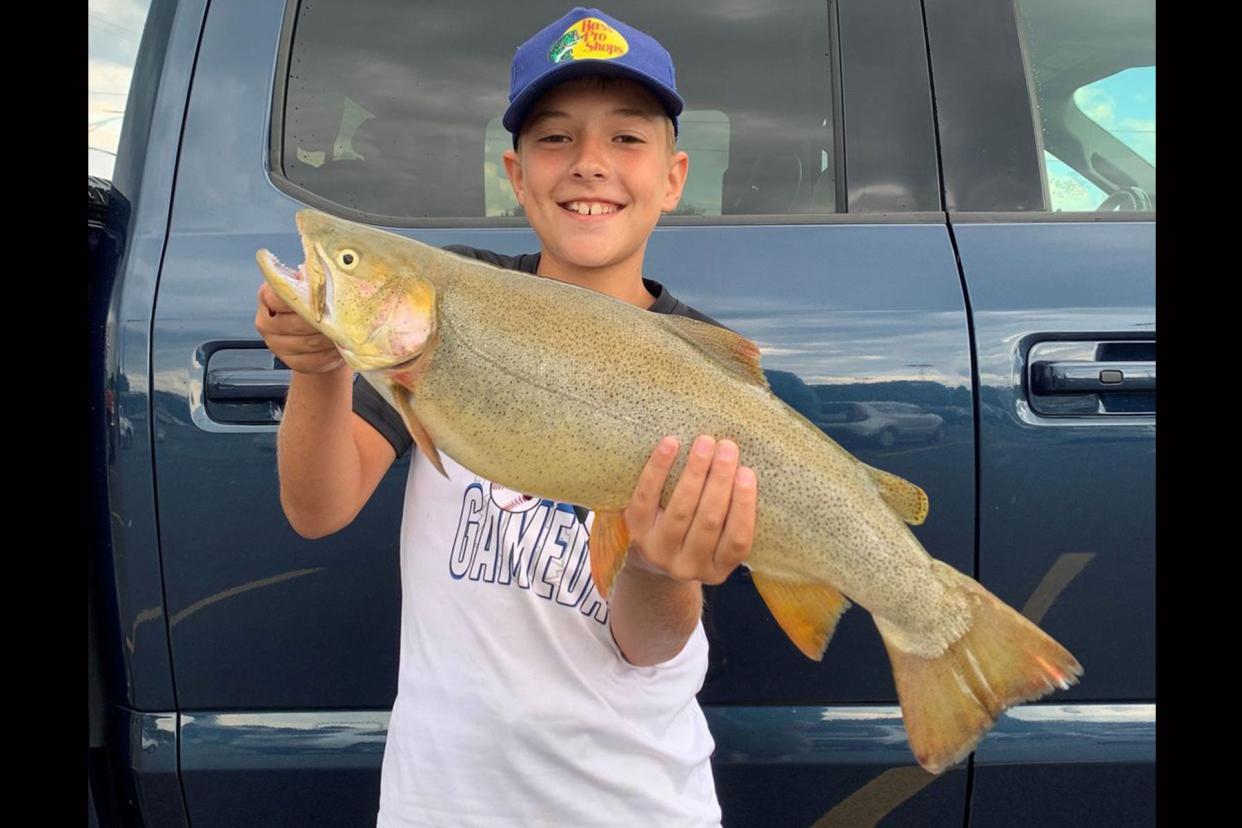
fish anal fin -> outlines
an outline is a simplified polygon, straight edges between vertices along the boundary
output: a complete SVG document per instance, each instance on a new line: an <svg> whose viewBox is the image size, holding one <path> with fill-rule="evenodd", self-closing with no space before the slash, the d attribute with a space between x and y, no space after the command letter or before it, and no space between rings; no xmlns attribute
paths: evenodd
<svg viewBox="0 0 1242 828"><path fill-rule="evenodd" d="M411 392L397 381L387 380L383 382L387 389L387 397L401 416L417 446L446 480L448 476L445 470L438 450L432 438L419 419L410 402Z"/></svg>
<svg viewBox="0 0 1242 828"><path fill-rule="evenodd" d="M756 343L730 330L679 315L662 314L659 319L680 337L693 345L717 363L749 381L767 389L768 382L760 366L760 352Z"/></svg>
<svg viewBox="0 0 1242 828"><path fill-rule="evenodd" d="M859 461L859 463L870 476L882 498L891 509L908 524L921 525L925 520L929 512L929 498L922 488L896 475L873 467Z"/></svg>
<svg viewBox="0 0 1242 828"><path fill-rule="evenodd" d="M1084 670L1072 654L1038 627L967 576L938 561L932 562L940 578L951 589L967 593L972 614L967 632L934 657L923 657L903 646L906 637L902 630L879 616L873 616L890 658L908 739L919 765L935 775L964 760L1005 710L1017 704L1036 700L1058 688L1067 689L1078 681Z"/></svg>
<svg viewBox="0 0 1242 828"><path fill-rule="evenodd" d="M622 512L604 512L596 511L589 539L589 553L592 579L600 595L606 599L610 595L615 578L625 564L630 541L629 535Z"/></svg>
<svg viewBox="0 0 1242 828"><path fill-rule="evenodd" d="M821 660L842 613L851 606L850 601L836 589L825 584L790 580L752 571L752 578L760 595L782 629L800 651L812 660Z"/></svg>

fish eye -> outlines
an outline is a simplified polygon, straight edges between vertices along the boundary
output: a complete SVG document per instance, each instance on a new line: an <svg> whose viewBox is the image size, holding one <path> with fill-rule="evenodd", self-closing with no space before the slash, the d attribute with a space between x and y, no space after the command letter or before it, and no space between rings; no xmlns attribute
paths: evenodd
<svg viewBox="0 0 1242 828"><path fill-rule="evenodd" d="M337 256L337 260L341 267L347 270L352 270L356 265L358 261L358 256L354 250L347 249L339 252Z"/></svg>

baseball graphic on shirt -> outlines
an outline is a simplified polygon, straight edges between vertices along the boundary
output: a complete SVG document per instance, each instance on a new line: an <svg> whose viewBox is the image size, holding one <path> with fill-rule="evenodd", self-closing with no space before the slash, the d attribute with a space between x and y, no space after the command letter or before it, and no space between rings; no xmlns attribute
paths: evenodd
<svg viewBox="0 0 1242 828"><path fill-rule="evenodd" d="M492 482L490 493L491 500L501 510L513 513L521 513L531 510L540 503L540 498L515 491L496 484Z"/></svg>

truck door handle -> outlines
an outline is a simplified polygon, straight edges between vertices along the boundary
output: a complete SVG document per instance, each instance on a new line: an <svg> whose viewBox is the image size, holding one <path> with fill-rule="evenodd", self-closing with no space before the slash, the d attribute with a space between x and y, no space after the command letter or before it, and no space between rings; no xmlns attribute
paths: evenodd
<svg viewBox="0 0 1242 828"><path fill-rule="evenodd" d="M283 402L286 398L291 380L291 369L253 369L229 368L210 370L207 375L206 392L207 401L213 402L253 401L260 402Z"/></svg>
<svg viewBox="0 0 1242 828"><path fill-rule="evenodd" d="M1104 392L1152 392L1156 390L1156 365L1154 361L1057 361L1053 362L1035 362L1031 367L1031 377L1034 393L1041 396L1075 394L1096 394Z"/></svg>

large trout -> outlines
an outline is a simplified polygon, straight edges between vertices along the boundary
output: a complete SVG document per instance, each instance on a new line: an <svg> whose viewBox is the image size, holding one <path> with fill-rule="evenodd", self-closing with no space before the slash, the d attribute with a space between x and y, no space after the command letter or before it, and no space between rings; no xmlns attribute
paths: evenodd
<svg viewBox="0 0 1242 828"><path fill-rule="evenodd" d="M595 586L606 598L630 546L622 514L652 450L664 435L676 435L682 447L661 499L667 503L693 440L700 433L733 440L760 482L753 545L745 564L770 612L795 645L809 658L821 660L841 613L855 601L872 614L890 658L910 744L920 766L936 774L965 758L1005 708L1075 684L1083 669L1067 650L968 576L929 556L907 526L924 521L929 501L920 487L862 463L770 392L759 364L758 347L741 335L682 317L652 313L588 289L498 268L363 225L304 209L296 215L306 262L287 268L265 249L256 255L264 276L286 303L337 345L344 359L381 393L401 415L420 451L442 471L441 451L473 472L516 491L585 506L596 512L589 548Z"/></svg>

